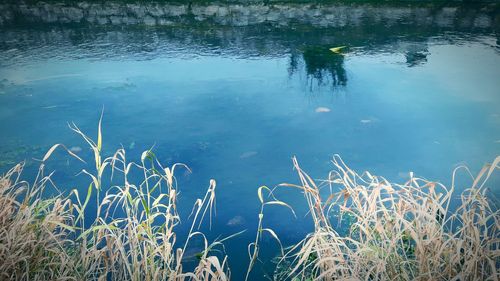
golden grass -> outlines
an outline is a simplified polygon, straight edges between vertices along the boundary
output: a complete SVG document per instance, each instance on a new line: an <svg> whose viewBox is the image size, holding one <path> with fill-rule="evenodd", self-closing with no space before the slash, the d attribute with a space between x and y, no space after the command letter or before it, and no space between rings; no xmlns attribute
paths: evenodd
<svg viewBox="0 0 500 281"><path fill-rule="evenodd" d="M329 174L328 179L318 183L302 170L294 157L293 162L301 184L283 184L275 188L295 188L302 192L309 207L309 214L315 226L313 231L299 243L291 247L281 258L277 268L285 268L273 276L275 280L478 280L500 280L500 218L498 208L489 204L485 186L488 179L499 167L500 157L496 158L491 165L486 165L474 179L472 185L461 194L459 207L452 211L449 206L454 195L456 174L462 169L468 170L462 166L454 171L451 189L441 184L410 175L410 179L402 184L394 184L381 177L374 176L367 172L359 174L348 168L339 156L335 156L332 162L336 169ZM336 212L341 226L346 217L350 218L349 231L346 235L340 235L332 224ZM341 191L322 199L322 188ZM253 256L249 268L250 272L257 257ZM271 190L269 190L272 201L276 200ZM263 197L259 188L259 198Z"/></svg>
<svg viewBox="0 0 500 281"><path fill-rule="evenodd" d="M43 199L42 195L44 188L51 182L49 177L38 177L32 186L20 180L20 175L23 168L23 164L18 164L0 179L0 280L58 280L72 275L75 266L72 257L64 250L75 245L67 236L73 230L66 223L70 222L72 218L70 210L71 201L60 196L49 199Z"/></svg>
<svg viewBox="0 0 500 281"><path fill-rule="evenodd" d="M70 127L87 142L94 155L91 168L81 171L90 181L84 194L74 189L70 194L46 197L46 188L56 188L44 167L56 149L63 149L78 160L84 161L61 144L53 146L42 159L36 178L30 183L22 180L23 164L17 165L0 178L0 280L227 280L231 278L227 256L213 249L238 233L211 243L199 229L202 223L207 220L211 223L216 201L216 181L211 180L204 196L194 203L190 228L182 243L177 242L176 229L181 220L176 207L179 194L175 173L179 168L190 169L181 163L164 168L151 150L143 152L139 163L129 162L124 148L107 157L102 157L101 121L96 140L92 140L73 123ZM367 172L359 174L347 167L339 156L333 158L334 169L326 180L316 181L300 168L297 159L292 159L301 184L283 184L275 188L298 190L303 194L315 229L297 244L284 249L277 234L270 228L263 227L265 208L270 205L285 206L295 215L293 207L275 197L274 190L264 186L257 191L261 206L255 240L247 247L250 260L246 277L247 281L257 261L263 235L270 235L280 244L281 254L274 280L500 280L500 218L497 206L492 206L486 193L487 179L499 168L500 156L473 178L471 186L454 199L456 174L466 168L458 168L454 171L451 187L410 175L410 179L403 184L395 184ZM205 247L197 256L197 264L193 270L187 271L183 269L184 254L193 239L202 239ZM458 207L450 208L451 201L459 202ZM347 232L337 231L339 227L349 228Z"/></svg>
<svg viewBox="0 0 500 281"><path fill-rule="evenodd" d="M215 201L216 180L211 180L204 198L196 200L193 209L193 221L185 242L178 246L175 229L181 220L177 211L177 200L179 192L175 178L175 170L186 165L176 164L170 167L163 167L151 151L143 152L140 163L127 162L125 149L120 149L108 158L101 157L102 138L100 121L97 141L92 140L73 124L71 128L83 137L94 153L95 171L81 171L89 176L90 182L84 198L75 190L68 196L61 195L44 200L44 190L52 184L51 175L44 175L45 164L53 152L62 145L54 145L42 159L38 175L32 185L20 180L23 167L21 163L0 178L0 280L229 280L230 274L226 257L211 251L227 238L209 244L203 233L197 231L206 215L211 217ZM194 236L201 236L205 243L205 249L198 255L199 263L192 272L185 272L182 265L184 253L190 241ZM89 222L84 219L89 216L88 204L96 205L95 220ZM104 181L102 176L111 174L112 180ZM104 186L102 182L113 182L111 186ZM143 175L131 177L132 173ZM81 159L66 149L74 157Z"/></svg>

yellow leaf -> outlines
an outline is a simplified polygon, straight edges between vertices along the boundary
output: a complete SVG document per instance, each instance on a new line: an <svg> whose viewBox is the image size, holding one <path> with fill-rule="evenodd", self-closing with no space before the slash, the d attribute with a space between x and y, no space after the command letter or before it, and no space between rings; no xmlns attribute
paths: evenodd
<svg viewBox="0 0 500 281"><path fill-rule="evenodd" d="M343 49L347 48L347 46L340 46L338 47L330 48L329 50L335 53L339 54L341 53Z"/></svg>

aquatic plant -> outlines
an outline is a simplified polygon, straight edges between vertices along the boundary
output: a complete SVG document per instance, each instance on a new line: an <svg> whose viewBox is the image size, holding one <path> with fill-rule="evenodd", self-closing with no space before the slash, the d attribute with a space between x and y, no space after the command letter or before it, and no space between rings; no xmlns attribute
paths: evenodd
<svg viewBox="0 0 500 281"><path fill-rule="evenodd" d="M411 175L403 184L394 184L383 178L366 172L359 174L348 167L338 155L332 161L335 168L324 181L313 180L299 165L297 159L293 157L293 164L300 179L300 184L281 184L273 189L265 186L258 188L257 193L261 206L255 240L247 246L250 260L246 276L249 280L258 259L263 236L270 235L281 247L273 280L498 280L500 276L500 219L498 207L491 203L487 187L488 179L500 166L500 156L483 168L474 178L468 168L460 167L453 172L451 187ZM175 176L179 168L189 169L186 165L178 163L168 167L162 165L152 150L143 151L139 163L129 161L125 149L121 148L104 158L100 121L96 140L91 139L74 124L69 127L83 138L93 152L93 161L81 173L89 182L87 188L73 190L69 193L59 192L46 167L56 150L63 149L72 157L82 162L86 162L71 150L60 144L53 145L40 161L38 172L32 182L22 180L24 163L16 165L0 178L0 280L229 280L231 276L227 256L216 248L222 248L222 243L240 233L210 242L199 229L206 219L211 225L216 199L216 182L212 179L204 195L195 201L191 215L192 221L185 237L176 237L180 216L177 210L179 190ZM295 208L275 196L275 189L295 189L303 194L314 227L304 240L285 248L276 232L265 224L265 212L270 205L285 207L295 216ZM192 269L185 270L186 253L193 239L201 239L204 245L202 250L194 255L196 263ZM470 187L461 193L459 200L454 199L457 173L464 171L473 178ZM56 189L56 195L48 195L50 189Z"/></svg>
<svg viewBox="0 0 500 281"><path fill-rule="evenodd" d="M451 209L450 204L456 188L456 176L459 171L464 170L470 175L468 168L460 167L454 170L451 187L410 175L410 179L402 184L394 184L383 178L366 172L359 174L352 170L336 155L332 161L335 167L326 180L316 181L300 168L297 159L292 159L301 184L282 184L275 188L294 188L302 192L308 206L310 217L314 223L314 230L298 243L290 247L279 259L274 279L279 280L498 280L500 276L500 215L497 206L492 206L487 196L486 184L489 177L499 168L500 156L490 165L485 166L473 180L472 185L461 194L459 207ZM339 211L341 222L343 216L348 216L350 221L348 234L342 235L335 229L331 214ZM257 239L252 245L254 251L250 258L249 272L257 258L263 214L261 212ZM322 197L324 187L330 191L326 199ZM277 201L272 190L266 187L273 201ZM261 193L262 187L259 191L259 199L263 202ZM277 239L275 232L268 231ZM337 188L340 192L331 192Z"/></svg>
<svg viewBox="0 0 500 281"><path fill-rule="evenodd" d="M206 215L211 218L215 202L216 181L212 179L204 197L196 200L192 211L193 221L183 244L178 244L175 230L181 219L177 211L177 199L179 192L175 176L176 169L187 166L178 163L164 168L150 149L142 154L140 163L128 162L125 149L119 149L111 156L104 158L102 154L101 121L99 127L96 141L92 140L73 123L70 127L86 141L94 153L94 171L82 170L91 179L85 195L74 189L70 194L60 193L54 197L47 197L44 190L55 185L51 179L52 173L45 174L45 165L55 150L62 147L73 157L83 160L60 144L53 146L42 159L36 178L31 184L22 180L23 163L17 165L0 178L0 280L198 280L229 280L230 273L226 256L221 256L220 251L212 251L227 238L209 243L204 234L198 231ZM192 271L183 271L183 257L189 242L199 236L204 242L204 249L197 255L198 263ZM95 207L90 211L90 204ZM88 203L95 200L96 204Z"/></svg>

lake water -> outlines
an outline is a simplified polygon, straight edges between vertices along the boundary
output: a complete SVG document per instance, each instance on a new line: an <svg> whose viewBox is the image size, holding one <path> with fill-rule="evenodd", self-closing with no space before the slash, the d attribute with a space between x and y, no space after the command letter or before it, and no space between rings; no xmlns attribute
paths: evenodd
<svg viewBox="0 0 500 281"><path fill-rule="evenodd" d="M272 186L284 182L298 183L290 158L296 154L303 168L315 178L325 178L332 167L330 161L333 154L340 154L346 163L358 171L367 170L395 181L403 181L410 170L426 178L449 183L453 167L465 163L475 172L500 153L500 50L497 24L485 27L396 25L364 25L327 28L304 26L274 26L263 24L238 27L228 26L190 25L173 28L133 26L45 25L11 25L0 28L0 171L25 158L31 166L53 143L63 143L70 147L81 147L79 154L90 160L92 156L82 140L67 127L68 122L74 122L84 131L95 137L100 113L103 108L104 152L108 154L124 145L132 159L138 160L142 151L152 147L163 164L186 163L192 170L192 175L181 171L178 175L185 221L180 227L185 230L191 203L203 194L211 178L217 181L217 214L209 238L249 229L246 233L227 242L234 279L241 279L248 263L247 244L254 236L259 205L256 189L262 185ZM310 225L302 218L300 194L284 194L281 198L296 205L300 214L296 220L285 210L270 208L265 217L265 225L273 227L286 245L301 238L310 230ZM73 177L84 166L59 153L49 166L57 171L53 177L61 189L85 188L86 177ZM275 243L269 239L263 257L271 257L277 253ZM333 54L328 48L343 45L350 47L343 55ZM254 278L261 277L272 267L256 266Z"/></svg>

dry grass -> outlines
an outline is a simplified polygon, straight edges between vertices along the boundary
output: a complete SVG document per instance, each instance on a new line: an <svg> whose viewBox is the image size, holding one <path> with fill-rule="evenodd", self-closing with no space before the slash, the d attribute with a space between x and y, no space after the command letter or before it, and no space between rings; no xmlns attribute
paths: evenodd
<svg viewBox="0 0 500 281"><path fill-rule="evenodd" d="M65 250L75 245L67 236L75 229L68 225L72 220L70 208L71 202L67 199L60 196L49 199L43 199L42 195L45 187L50 184L50 177L43 177L43 167L39 172L39 176L32 185L19 179L24 165L18 164L0 179L0 280L59 280L72 275L75 267L74 260Z"/></svg>
<svg viewBox="0 0 500 281"><path fill-rule="evenodd" d="M82 170L91 179L86 194L82 197L76 189L68 196L59 195L45 200L44 190L52 184L51 174L44 176L45 163L60 145L53 146L42 160L37 178L32 185L20 180L23 167L21 163L0 178L0 280L229 280L230 274L226 257L211 251L220 244L223 240L210 244L202 233L197 231L206 216L211 217L215 202L216 182L212 179L204 197L196 200L193 209L193 221L185 243L178 245L175 230L180 221L177 211L177 200L179 192L174 174L176 169L187 166L179 164L164 168L151 151L143 152L140 163L127 162L125 149L120 149L109 158L101 158L102 136L100 122L96 141L92 140L73 124L71 128L87 142L94 153L93 171ZM183 271L183 254L194 236L201 236L205 243L205 249L198 255L199 263L191 273ZM95 206L94 220L87 221L90 204ZM106 179L104 175L110 175L113 179ZM66 149L74 157L81 159Z"/></svg>
<svg viewBox="0 0 500 281"><path fill-rule="evenodd" d="M335 170L330 173L328 179L317 183L301 169L295 157L293 162L301 184L284 184L275 188L295 188L302 192L309 207L309 214L314 223L314 231L284 253L277 267L286 269L276 272L274 280L479 280L500 280L500 218L498 209L491 205L486 195L485 182L499 167L500 157L496 158L491 165L485 166L473 180L472 185L461 194L459 208L451 210L449 206L454 195L456 174L462 169L469 171L462 166L453 172L453 183L450 189L438 183L415 177L411 174L409 180L402 184L393 184L381 177L374 176L366 172L360 175L347 167L339 156L333 158ZM340 236L333 225L346 227L344 221L348 221L349 233ZM321 194L323 188L342 191L330 195L325 201ZM250 272L256 257L251 257ZM337 213L338 223L334 225L335 217Z"/></svg>
<svg viewBox="0 0 500 281"><path fill-rule="evenodd" d="M74 125L70 127L87 142L94 155L91 167L81 172L90 180L84 195L74 189L69 195L46 196L46 189L55 187L44 166L55 150L62 148L77 159L84 161L61 145L54 145L42 159L36 178L30 183L22 180L23 164L17 165L0 178L0 280L230 280L230 274L227 257L214 249L235 235L210 243L199 229L204 220L211 222L215 206L216 181L211 180L204 197L195 201L191 216L192 220L189 231L182 244L177 242L176 230L180 220L177 208L179 189L174 175L179 168L188 169L184 164L163 167L152 151L144 151L139 163L128 162L124 148L107 157L102 157L102 138L100 122L95 142ZM382 178L367 173L359 174L348 168L337 155L333 160L335 168L325 181L315 181L302 170L294 157L293 162L301 184L284 184L275 188L295 189L303 194L315 229L296 245L284 249L277 234L270 228L263 227L266 206L279 205L288 208L295 215L293 207L275 197L273 188L261 187L257 191L261 206L255 241L248 246L250 261L246 278L250 279L250 274L257 260L263 235L271 235L281 246L280 270L273 277L277 280L500 280L500 218L498 208L490 205L486 191L486 181L499 168L500 156L473 178L471 186L453 200L456 174L467 169L462 167L454 170L451 188L413 176L404 184L393 184ZM198 262L194 269L187 271L183 269L184 254L193 239L203 239L205 248L197 255ZM450 208L451 200L459 201L459 207ZM346 233L336 230L342 227L350 229Z"/></svg>

